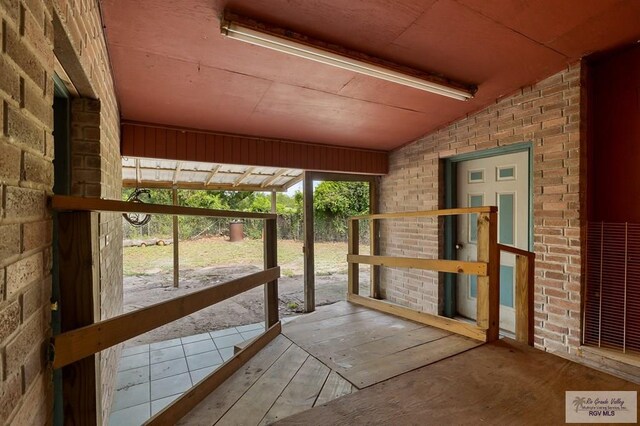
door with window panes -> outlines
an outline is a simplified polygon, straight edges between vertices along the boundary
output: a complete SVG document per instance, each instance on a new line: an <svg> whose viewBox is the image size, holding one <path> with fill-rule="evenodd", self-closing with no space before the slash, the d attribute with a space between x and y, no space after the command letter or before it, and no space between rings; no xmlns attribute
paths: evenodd
<svg viewBox="0 0 640 426"><path fill-rule="evenodd" d="M457 207L498 206L498 238L500 243L528 250L529 246L529 178L528 151L460 162L457 166ZM515 255L502 252L500 268L500 328L511 332L515 331ZM477 214L458 216L456 248L458 260L477 261ZM457 274L457 310L459 315L472 319L476 319L477 299L477 276Z"/></svg>

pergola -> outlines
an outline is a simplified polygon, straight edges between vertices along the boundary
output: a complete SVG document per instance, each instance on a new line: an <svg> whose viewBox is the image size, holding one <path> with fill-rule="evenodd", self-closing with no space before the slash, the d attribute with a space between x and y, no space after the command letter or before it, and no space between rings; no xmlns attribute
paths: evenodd
<svg viewBox="0 0 640 426"><path fill-rule="evenodd" d="M163 160L133 157L123 157L122 162L123 187L166 189L172 190L173 196L173 204L178 205L177 189L199 190L271 192L271 212L276 213L276 193L285 191L303 179L304 171L296 169L247 166L173 160ZM174 287L179 287L179 247L178 216L173 216L173 243Z"/></svg>
<svg viewBox="0 0 640 426"><path fill-rule="evenodd" d="M303 179L303 171L298 169L248 166L173 160L164 160L128 157L123 157L122 164L123 186L166 189L222 190L239 191L284 192Z"/></svg>

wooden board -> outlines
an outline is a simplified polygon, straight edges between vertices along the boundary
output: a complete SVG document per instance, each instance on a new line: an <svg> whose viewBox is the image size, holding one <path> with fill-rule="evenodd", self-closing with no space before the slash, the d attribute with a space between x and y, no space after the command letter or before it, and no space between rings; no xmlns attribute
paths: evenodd
<svg viewBox="0 0 640 426"><path fill-rule="evenodd" d="M623 390L640 391L640 386L510 340L504 339L474 349L360 391L280 421L278 425L393 424L537 424L541 425L564 424L565 416L565 390Z"/></svg>
<svg viewBox="0 0 640 426"><path fill-rule="evenodd" d="M478 340L484 341L486 337L486 332L474 324L468 323L445 317L438 316L413 310L384 300L378 300L356 295L348 295L348 301L355 303L371 308L427 325L436 327Z"/></svg>
<svg viewBox="0 0 640 426"><path fill-rule="evenodd" d="M302 315L298 316L286 324L289 326L312 323L324 319L354 314L354 313L367 311L368 309L357 305L343 302L339 302L329 305L321 306L311 315Z"/></svg>
<svg viewBox="0 0 640 426"><path fill-rule="evenodd" d="M483 342L457 335L445 330L431 327L402 318L375 310L360 311L346 315L339 315L341 310L349 312L351 308L347 302L340 302L333 305L330 317L323 312L308 314L305 323L296 324L295 321L284 326L283 333L294 342L324 363L358 388L363 388L401 374L478 346ZM319 321L312 321L317 316Z"/></svg>
<svg viewBox="0 0 640 426"><path fill-rule="evenodd" d="M423 326L417 328L404 331L392 329L392 333L380 338L374 340L369 338L365 343L359 344L350 340L349 346L341 350L336 346L330 352L330 366L335 369L348 369L356 364L360 365L377 359L422 345L426 343L435 341L451 335L451 333L436 328Z"/></svg>
<svg viewBox="0 0 640 426"><path fill-rule="evenodd" d="M350 394L355 391L355 389L352 384L333 371L329 375L316 401L314 406L322 405L340 397Z"/></svg>
<svg viewBox="0 0 640 426"><path fill-rule="evenodd" d="M431 259L401 257L348 254L347 261L351 264L365 264L389 267L409 268L420 269L443 272L460 273L483 276L487 274L487 263L483 262L476 262L453 260ZM356 291L351 293L358 294Z"/></svg>
<svg viewBox="0 0 640 426"><path fill-rule="evenodd" d="M349 219L388 219L399 218L422 217L444 216L457 215L476 213L484 213L497 212L497 207L493 206L485 206L481 207L459 208L437 210L419 211L405 212L385 213L354 216Z"/></svg>
<svg viewBox="0 0 640 426"><path fill-rule="evenodd" d="M209 209L179 206L165 205L146 203L136 203L124 201L56 195L49 198L50 207L54 210L59 211L92 211L103 212L107 211L123 213L129 212L138 213L197 216L231 218L262 219L276 219L278 215L267 213L259 213Z"/></svg>
<svg viewBox="0 0 640 426"><path fill-rule="evenodd" d="M449 336L385 355L362 361L357 358L353 359L353 367L338 369L339 373L358 388L361 389L424 366L434 363L476 347L483 343L462 336L454 335Z"/></svg>
<svg viewBox="0 0 640 426"><path fill-rule="evenodd" d="M214 425L270 367L293 343L281 334L271 342L221 385L204 399L176 424L182 425Z"/></svg>
<svg viewBox="0 0 640 426"><path fill-rule="evenodd" d="M220 420L217 425L258 425L263 418L309 356L307 352L295 345L291 345L279 359L275 361L266 374L262 375L256 382Z"/></svg>
<svg viewBox="0 0 640 426"><path fill-rule="evenodd" d="M300 412L313 407L324 385L331 370L317 359L310 355L296 374L283 391L271 408L264 417L260 423L262 425L267 425L296 413Z"/></svg>
<svg viewBox="0 0 640 426"><path fill-rule="evenodd" d="M148 420L144 425L159 425L174 424L182 418L208 396L218 388L237 371L274 339L279 336L281 329L281 324L278 322L266 331L252 340L252 342L208 375L173 402L167 406Z"/></svg>
<svg viewBox="0 0 640 426"><path fill-rule="evenodd" d="M99 266L98 214L90 212L69 212L58 214L58 228L59 266L61 331L65 332L92 324L100 319ZM65 424L96 424L101 417L100 395L97 391L99 383L99 364L94 354L66 366L62 370L62 388L65 418Z"/></svg>
<svg viewBox="0 0 640 426"><path fill-rule="evenodd" d="M280 275L280 267L275 267L270 269L232 280L143 308L84 327L76 329L54 337L55 355L53 363L54 368L58 368L122 342L138 335L249 290L257 286L277 279Z"/></svg>

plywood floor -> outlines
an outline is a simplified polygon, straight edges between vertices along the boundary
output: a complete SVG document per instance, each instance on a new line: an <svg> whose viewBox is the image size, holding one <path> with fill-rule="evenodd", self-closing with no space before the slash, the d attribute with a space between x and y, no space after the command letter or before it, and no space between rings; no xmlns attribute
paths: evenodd
<svg viewBox="0 0 640 426"><path fill-rule="evenodd" d="M178 423L185 425L259 425L269 424L291 415L325 403L354 391L353 386L315 358L283 336L279 335L231 377L213 392Z"/></svg>
<svg viewBox="0 0 640 426"><path fill-rule="evenodd" d="M307 425L436 424L475 425L479 424L544 425L565 424L565 390L640 390L640 386L545 352L531 348L508 339L500 341L485 345L397 377L327 404L287 418L277 424L288 425Z"/></svg>
<svg viewBox="0 0 640 426"><path fill-rule="evenodd" d="M402 374L479 346L480 342L345 302L340 302L321 309L283 325L283 332L182 419L180 425L256 425L269 424L344 396Z"/></svg>
<svg viewBox="0 0 640 426"><path fill-rule="evenodd" d="M479 346L481 342L435 328L345 302L340 302L320 309L314 313L284 325L282 333L302 348L350 382L360 390L388 379Z"/></svg>

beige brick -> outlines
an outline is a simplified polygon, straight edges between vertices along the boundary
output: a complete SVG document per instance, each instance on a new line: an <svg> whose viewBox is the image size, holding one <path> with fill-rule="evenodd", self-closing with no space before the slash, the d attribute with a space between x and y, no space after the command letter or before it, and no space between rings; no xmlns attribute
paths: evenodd
<svg viewBox="0 0 640 426"><path fill-rule="evenodd" d="M44 344L39 344L29 354L25 356L24 362L22 369L23 392L26 392L30 387L43 369L45 364L45 355Z"/></svg>
<svg viewBox="0 0 640 426"><path fill-rule="evenodd" d="M5 269L7 270L6 275L7 282L6 286L7 290L7 296L10 297L29 284L41 278L43 273L43 260L42 253L37 253L10 265Z"/></svg>
<svg viewBox="0 0 640 426"><path fill-rule="evenodd" d="M22 310L21 314L23 322L27 321L29 317L40 309L48 300L43 300L42 293L43 286L51 285L51 276L42 281L35 282L28 287L22 296Z"/></svg>
<svg viewBox="0 0 640 426"><path fill-rule="evenodd" d="M23 219L36 218L42 218L45 214L45 195L42 191L18 187L8 186L6 189L6 209L5 214L7 218L19 218Z"/></svg>
<svg viewBox="0 0 640 426"><path fill-rule="evenodd" d="M7 141L0 137L0 151L3 155L0 155L0 181L9 182L18 182L20 178L21 150L17 147L7 142Z"/></svg>
<svg viewBox="0 0 640 426"><path fill-rule="evenodd" d="M46 185L48 189L53 187L53 164L49 161L40 156L26 152L24 155L24 163L23 178L25 181L42 184Z"/></svg>
<svg viewBox="0 0 640 426"><path fill-rule="evenodd" d="M43 88L45 87L45 71L40 59L24 44L20 38L19 34L8 26L5 26L6 31L4 35L5 37L5 46L6 52L22 71L24 71L38 87Z"/></svg>
<svg viewBox="0 0 640 426"><path fill-rule="evenodd" d="M23 224L23 244L22 251L24 252L50 245L52 238L52 224L51 220L47 220L43 221L33 222Z"/></svg>
<svg viewBox="0 0 640 426"><path fill-rule="evenodd" d="M0 54L0 90L4 91L14 102L20 102L20 81L18 73L10 63L6 60L5 56Z"/></svg>
<svg viewBox="0 0 640 426"><path fill-rule="evenodd" d="M18 254L20 252L19 248L20 244L20 226L17 224L10 224L8 225L0 225L0 264L4 262L4 260Z"/></svg>
<svg viewBox="0 0 640 426"><path fill-rule="evenodd" d="M20 329L18 334L6 345L5 361L6 359L5 369L10 375L15 371L20 371L25 361L25 355L31 352L35 349L40 346L45 337L43 330L42 315L39 313L32 315L32 317Z"/></svg>
<svg viewBox="0 0 640 426"><path fill-rule="evenodd" d="M39 120L40 124L48 129L52 130L53 126L53 109L49 99L43 97L42 90L33 84L25 83L24 88L24 108L32 114L35 118Z"/></svg>
<svg viewBox="0 0 640 426"><path fill-rule="evenodd" d="M3 344L8 337L17 329L21 321L20 314L20 305L17 300L6 306L0 312L0 344Z"/></svg>
<svg viewBox="0 0 640 426"><path fill-rule="evenodd" d="M6 424L13 411L18 404L20 400L22 392L22 384L20 371L15 371L8 375L5 381L0 382L0 401L3 401L0 405L0 423Z"/></svg>
<svg viewBox="0 0 640 426"><path fill-rule="evenodd" d="M24 145L39 152L44 153L44 131L38 124L19 112L16 108L9 106L7 117L7 134L12 142Z"/></svg>

